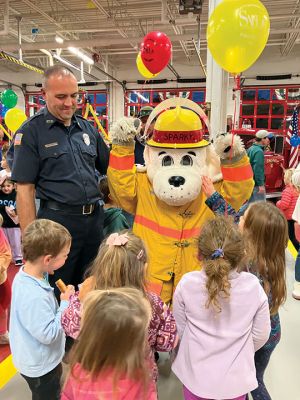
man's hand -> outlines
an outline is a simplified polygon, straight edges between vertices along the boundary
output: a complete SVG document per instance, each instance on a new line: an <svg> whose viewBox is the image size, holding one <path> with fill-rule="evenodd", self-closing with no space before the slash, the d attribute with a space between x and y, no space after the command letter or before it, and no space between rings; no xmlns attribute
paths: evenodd
<svg viewBox="0 0 300 400"><path fill-rule="evenodd" d="M213 184L212 180L208 177L206 176L202 176L202 190L208 199L213 193L215 193L216 191Z"/></svg>
<svg viewBox="0 0 300 400"><path fill-rule="evenodd" d="M263 186L259 186L258 189L258 193L265 193L265 187Z"/></svg>

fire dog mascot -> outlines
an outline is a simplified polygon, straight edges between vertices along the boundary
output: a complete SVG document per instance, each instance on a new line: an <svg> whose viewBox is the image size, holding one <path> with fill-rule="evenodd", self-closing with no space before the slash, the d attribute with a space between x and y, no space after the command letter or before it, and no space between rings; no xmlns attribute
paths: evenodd
<svg viewBox="0 0 300 400"><path fill-rule="evenodd" d="M176 98L166 100L158 105L151 113L145 128L145 135L150 124L157 116L152 137L148 138L144 153L146 168L140 170L134 164L134 138L139 130L139 119L124 117L115 123L111 131L112 147L108 172L111 195L120 207L135 215L133 231L136 235L143 239L149 252L150 287L167 303L171 302L174 289L184 273L200 268L196 255L196 239L203 224L206 220L213 218L213 214L205 204L206 197L201 191L201 177L207 174L213 181L215 187L236 210L250 197L253 187L252 170L241 140L238 136L229 134L221 135L215 140L214 146L203 138L202 120L208 125L207 116L197 104L187 99Z"/></svg>

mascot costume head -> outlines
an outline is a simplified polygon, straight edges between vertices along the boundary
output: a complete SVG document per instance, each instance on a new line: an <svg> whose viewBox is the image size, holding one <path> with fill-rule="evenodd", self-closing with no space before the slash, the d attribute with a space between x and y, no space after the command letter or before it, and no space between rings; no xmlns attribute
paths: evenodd
<svg viewBox="0 0 300 400"><path fill-rule="evenodd" d="M151 289L156 291L167 302L171 301L174 288L184 273L201 268L196 257L195 241L204 222L214 216L206 203L206 196L201 192L202 176L209 176L214 183L215 187L236 210L250 197L253 186L252 171L243 145L239 136L228 134L218 135L213 146L204 136L205 126L210 133L209 121L201 107L189 99L173 98L160 103L151 113L146 124L142 138L146 141L144 155L146 168L140 168L134 165L134 137L140 134L141 125L138 119L124 117L114 124L111 131L112 147L108 172L108 176L111 193L118 205L135 216L133 229L134 233L141 237L148 248L150 258L149 262ZM151 136L147 136L148 127L155 121Z"/></svg>
<svg viewBox="0 0 300 400"><path fill-rule="evenodd" d="M201 188L201 175L219 175L220 171L220 164L216 154L212 154L209 142L203 138L204 134L204 130L200 117L208 124L207 117L201 108L193 102L187 99L178 98L167 100L160 104L150 115L145 130L145 135L147 135L147 129L154 118L158 115L154 128L153 135L147 142L144 154L148 177L152 184L156 196L161 200L171 206L180 206L192 201L199 195ZM162 112L165 107L175 107ZM214 165L211 163L214 159ZM184 104L185 108L180 105Z"/></svg>

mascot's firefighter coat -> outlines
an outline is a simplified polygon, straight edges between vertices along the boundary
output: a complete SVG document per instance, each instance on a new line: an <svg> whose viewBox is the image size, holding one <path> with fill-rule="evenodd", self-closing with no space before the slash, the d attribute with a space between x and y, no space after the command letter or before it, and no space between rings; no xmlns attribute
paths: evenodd
<svg viewBox="0 0 300 400"><path fill-rule="evenodd" d="M134 137L138 130L138 120L131 118L123 118L116 123L111 130L112 148L108 173L111 195L120 207L135 215L133 232L144 240L149 252L150 260L149 265L151 289L160 294L165 303L171 301L174 288L184 273L200 268L196 257L197 253L195 241L204 222L214 216L205 203L206 197L201 191L201 176L206 175L212 178L216 188L234 208L238 209L251 195L253 186L252 170L240 138L229 134L219 136L213 147L209 142L203 139L203 132L200 118L208 120L203 111L196 103L186 99L171 99L165 101L156 107L149 117L148 124L158 115L154 128L153 135L147 142L144 153L146 168L140 172L134 164Z"/></svg>

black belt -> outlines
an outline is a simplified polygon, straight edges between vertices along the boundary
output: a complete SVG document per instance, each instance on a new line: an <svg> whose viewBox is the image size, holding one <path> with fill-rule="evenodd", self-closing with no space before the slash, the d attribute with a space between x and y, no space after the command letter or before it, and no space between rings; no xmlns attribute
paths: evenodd
<svg viewBox="0 0 300 400"><path fill-rule="evenodd" d="M88 215L92 214L96 207L97 203L92 204L80 205L70 205L50 200L41 200L41 206L42 208L46 208L57 211L65 211L66 213L73 214L84 215Z"/></svg>

